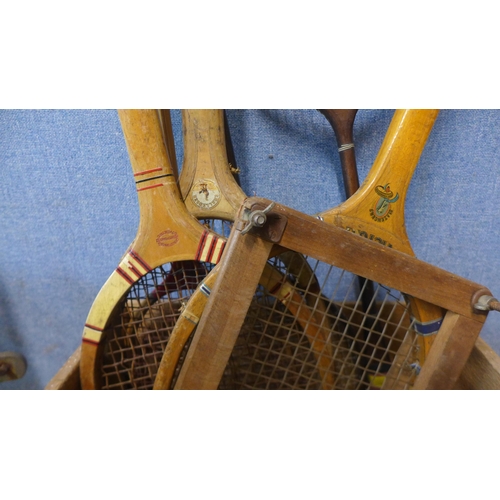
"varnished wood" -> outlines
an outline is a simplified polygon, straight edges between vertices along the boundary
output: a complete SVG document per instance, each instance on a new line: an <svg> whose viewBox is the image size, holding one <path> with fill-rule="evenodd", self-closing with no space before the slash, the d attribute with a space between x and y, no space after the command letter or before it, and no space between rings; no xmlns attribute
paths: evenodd
<svg viewBox="0 0 500 500"><path fill-rule="evenodd" d="M281 246L310 256L314 258L400 291L444 309L453 311L480 322L484 322L484 315L474 312L471 303L473 293L484 287L419 260L412 256L358 236L342 229L278 204L272 210L289 221L280 243ZM269 199L251 198L244 203L248 207L269 205Z"/></svg>
<svg viewBox="0 0 500 500"><path fill-rule="evenodd" d="M426 389L453 389L471 352L482 327L481 323L448 310L438 334L435 339L419 375L416 380L413 388L417 390Z"/></svg>
<svg viewBox="0 0 500 500"><path fill-rule="evenodd" d="M232 221L245 195L234 179L229 167L224 129L224 115L222 109L184 109L182 111L184 143L184 159L179 184L183 199L189 212L198 218L205 218L209 213L212 218ZM203 185L205 180L209 181L209 194L207 191L207 200L204 200Z"/></svg>
<svg viewBox="0 0 500 500"><path fill-rule="evenodd" d="M406 234L404 219L404 200L412 175L438 112L434 110L398 110L394 116L379 154L369 175L354 197L335 209L328 210L321 215L325 221L379 242L390 246L394 246L410 254L414 254ZM443 313L439 307L417 298L411 298L412 314L421 322L434 321L442 317ZM397 190L388 203L398 201L398 209L389 211L390 217L380 219L373 215L378 199L382 199L379 193L383 189L382 194L390 193L387 177L394 179ZM343 127L337 127L338 145L350 139L349 130L352 124L346 119ZM421 362L425 361L433 337L418 338L421 343ZM376 235L382 226L386 240ZM352 119L354 113L349 111Z"/></svg>
<svg viewBox="0 0 500 500"><path fill-rule="evenodd" d="M419 388L452 388L465 364L486 316L475 312L471 304L471 298L482 286L421 261L414 257L365 239L361 240L353 234L276 203L272 213L275 217L286 218L287 223L280 242L281 246L298 252L401 291L448 310L445 323L437 336L438 341L431 348L421 373L417 379ZM177 382L176 388L216 388L235 342L240 326L240 319L233 316L247 311L257 282L255 275L260 275L272 248L258 245L257 237L250 233L242 235L241 228L245 226L244 216L233 228L228 247L221 263L224 268L224 274L219 275L206 307L206 311L195 335L196 342L190 348L188 355L191 362L182 369L183 378ZM242 211L251 211L269 205L269 200L253 198L246 201ZM449 363L451 356L455 356L453 367ZM237 288L240 298L235 297Z"/></svg>
<svg viewBox="0 0 500 500"><path fill-rule="evenodd" d="M169 158L175 178L177 179L179 174L178 171L175 144L172 126L171 115L170 110L166 109L158 109L164 142Z"/></svg>
<svg viewBox="0 0 500 500"><path fill-rule="evenodd" d="M237 183L230 171L226 151L225 131L223 110L183 110L184 154L184 161L180 179L180 186L187 209L196 217L204 220L220 218L232 222L246 196ZM331 362L331 353L326 346L326 339L329 333L327 326L329 320L318 318L318 312L313 313L296 293L290 298L285 299L285 290L289 291L285 277L267 264L259 282L267 290L280 289L276 296L298 320L311 342L312 348L319 364L319 372L325 388L333 386L333 381L326 368ZM154 386L156 390L170 388L173 375L183 348L199 319L207 300L206 294L198 289L192 296L173 330L159 367ZM304 258L295 259L291 252L285 252L280 258L289 271L297 275L299 283L310 287L314 286L315 275ZM202 181L209 185L211 190L215 190L220 199L213 208L208 204L197 205L194 201L199 194L199 187ZM210 276L204 284L210 288L214 278ZM322 305L321 301L316 305L316 309L321 310ZM283 286L278 285L283 281Z"/></svg>
<svg viewBox="0 0 500 500"><path fill-rule="evenodd" d="M457 382L454 387L455 390L500 390L500 357L480 336L477 340L464 368ZM47 390L76 390L81 388L79 368L80 358L80 346L77 349L61 368L45 388Z"/></svg>
<svg viewBox="0 0 500 500"><path fill-rule="evenodd" d="M354 124L358 109L321 109L320 111L328 120L334 132L338 148L341 163L344 186L346 198L352 197L359 188L359 180L356 161L354 143ZM358 276L357 279L360 292L360 298L363 310L365 313L365 325L370 329L373 325L379 335L382 336L382 324L378 322L374 322L370 315L376 316L375 302L374 299L375 292L374 283ZM383 359L383 352L387 347L383 338L381 339L383 347L377 347L375 355L377 359ZM383 368L387 371L387 365Z"/></svg>
<svg viewBox="0 0 500 500"><path fill-rule="evenodd" d="M494 350L482 339L478 338L463 370L454 388L461 390L500 390L500 358Z"/></svg>
<svg viewBox="0 0 500 500"><path fill-rule="evenodd" d="M81 389L80 376L80 369L81 347L80 345L46 386L44 390L77 390Z"/></svg>
<svg viewBox="0 0 500 500"><path fill-rule="evenodd" d="M406 194L415 169L438 114L438 110L422 110L406 109L395 112L379 152L367 177L357 192L343 204L338 207L325 211L321 215L325 221L336 225L361 236L394 248L410 255L415 255L406 232L404 211ZM445 313L433 305L417 299L411 299L412 314L418 321L425 323L438 320ZM433 336L419 338L421 363L425 359L433 340ZM377 207L383 200L381 193L388 197L385 216L379 217L377 213ZM348 125L347 120L345 125L341 127L337 126L339 137L346 136L345 129ZM334 123L339 121L335 115L330 113L328 118Z"/></svg>
<svg viewBox="0 0 500 500"><path fill-rule="evenodd" d="M354 109L320 109L319 111L327 118L334 131L337 143L339 149L348 144L354 144L353 129L355 118L358 110ZM353 147L339 152L342 168L342 172L345 191L348 198L352 196L359 188L359 179L356 165L355 148Z"/></svg>
<svg viewBox="0 0 500 500"><path fill-rule="evenodd" d="M252 235L247 235L247 238L229 237L227 250L231 250L232 259L221 261L219 275L211 293L189 350L174 389L217 389L242 325L273 245ZM232 236L241 234L233 231Z"/></svg>
<svg viewBox="0 0 500 500"><path fill-rule="evenodd" d="M413 174L428 137L438 114L438 110L396 110L378 154L368 175L357 192L340 206L324 211L321 215L326 222L335 224L359 235L363 231L367 233L367 237L407 253L411 247L406 231L404 215L405 198ZM388 217L374 218L370 215L381 196L376 193L382 191L376 188L388 185ZM389 195L390 190L393 194L392 199ZM397 201L393 201L398 196Z"/></svg>
<svg viewBox="0 0 500 500"><path fill-rule="evenodd" d="M224 241L215 234L210 234L211 241L217 241L216 252L208 256L208 252L199 256L199 250L203 247L202 242L206 241L206 231L195 218L190 215L181 199L176 183L174 172L164 143L158 113L154 110L119 110L119 116L126 142L138 195L140 217L136 237L114 273L110 277L101 289L92 306L86 321L82 343L82 353L80 367L82 388L98 388L103 332L108 326L110 319L121 305L132 284L153 269L167 263L191 260L218 259Z"/></svg>

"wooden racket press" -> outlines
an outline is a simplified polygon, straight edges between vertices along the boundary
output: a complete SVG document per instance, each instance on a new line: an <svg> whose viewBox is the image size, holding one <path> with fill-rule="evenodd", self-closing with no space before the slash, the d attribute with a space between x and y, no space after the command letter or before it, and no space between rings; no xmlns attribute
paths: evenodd
<svg viewBox="0 0 500 500"><path fill-rule="evenodd" d="M413 389L452 389L469 357L489 310L494 308L498 303L486 288L391 248L386 247L286 207L261 198L249 198L242 205L220 264L220 271L177 381L175 389L216 389L233 348L264 267L271 254L276 251L276 246L295 251L399 291L408 296L430 303L445 310L445 317L413 385ZM404 341L399 349L406 349ZM394 360L403 359L395 355Z"/></svg>

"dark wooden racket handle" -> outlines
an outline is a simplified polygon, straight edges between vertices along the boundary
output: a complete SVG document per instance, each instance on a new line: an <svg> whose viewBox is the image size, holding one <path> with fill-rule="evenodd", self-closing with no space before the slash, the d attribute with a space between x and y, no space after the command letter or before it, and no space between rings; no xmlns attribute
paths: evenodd
<svg viewBox="0 0 500 500"><path fill-rule="evenodd" d="M354 148L353 128L358 109L337 109L323 110L319 110L327 119L334 131L338 146L346 197L349 198L359 189L359 179ZM375 292L373 282L358 275L359 288L361 293L360 297L363 311L368 314L373 314L377 311L374 298ZM378 325L374 324L373 320L367 319L369 326L379 330ZM384 366L388 371L389 365Z"/></svg>
<svg viewBox="0 0 500 500"><path fill-rule="evenodd" d="M233 170L232 171L234 176L237 183L240 184L239 176L237 170L238 169L236 160L232 141L231 136L226 110L224 110L224 128L226 143L226 149L228 160Z"/></svg>
<svg viewBox="0 0 500 500"><path fill-rule="evenodd" d="M353 127L355 118L358 110L348 109L320 109L319 111L326 117L333 129L336 137L341 162L344 185L347 198L351 197L359 189L359 179L356 164L355 152L354 147L343 149L342 148L347 146L353 144Z"/></svg>

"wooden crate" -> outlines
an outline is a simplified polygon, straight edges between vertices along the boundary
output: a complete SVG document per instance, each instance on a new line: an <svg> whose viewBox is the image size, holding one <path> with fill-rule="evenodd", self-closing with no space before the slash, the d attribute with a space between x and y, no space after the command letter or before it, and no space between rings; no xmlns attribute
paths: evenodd
<svg viewBox="0 0 500 500"><path fill-rule="evenodd" d="M492 348L479 337L464 369L455 387L456 390L496 390L500 389L500 358ZM81 389L79 372L80 352L80 347L78 347L68 360L47 385L45 390L77 390Z"/></svg>

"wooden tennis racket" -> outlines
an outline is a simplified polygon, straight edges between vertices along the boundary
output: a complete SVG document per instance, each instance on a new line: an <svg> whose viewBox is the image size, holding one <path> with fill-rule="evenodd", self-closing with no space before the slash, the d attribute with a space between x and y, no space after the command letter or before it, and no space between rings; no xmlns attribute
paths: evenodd
<svg viewBox="0 0 500 500"><path fill-rule="evenodd" d="M342 172L346 197L349 198L359 189L359 179L356 162L353 131L354 127L354 123L358 110L344 109L320 109L319 111L326 117L334 132L341 162ZM374 322L371 317L374 313L376 315L375 289L373 283L359 276L357 277L361 307L365 316L366 331L376 331L382 328L381 322ZM391 365L385 362L382 371L387 371ZM378 348L378 354L374 357L379 360L382 354L380 348ZM378 382L382 381L379 377ZM383 348L387 348L386 344Z"/></svg>
<svg viewBox="0 0 500 500"><path fill-rule="evenodd" d="M402 208L407 186L438 112L431 111L405 110L396 112L378 156L368 177L359 192L340 207L324 212L320 216L324 221L388 246L407 248L407 240L402 209L397 211L391 207L398 199ZM331 301L340 307L341 313L329 318L333 325L332 331L339 331L339 317L349 317L346 325L340 324L341 338L335 338L336 352L348 350L343 359L351 358L350 366L342 366L340 373L335 373L338 388L352 388L353 383L360 388L368 388L385 363L391 362L391 366L396 366L395 360L406 348L406 354L397 374L387 378L396 381L406 387L410 386L418 371L418 360L408 361L419 349L409 332L414 330L403 322L407 309L398 301L391 301L396 305L390 306L385 319L380 315L373 319L378 322L384 319L385 341L389 343L390 348L383 359L376 359L374 354L381 346L371 328L368 332L368 340L362 341L367 329L366 318L358 303L350 304L344 298L340 300L332 294ZM195 346L188 357L189 363L181 372L196 378L195 374L203 372L200 356L208 342L214 349L213 339L197 333ZM422 323L430 323L435 329L442 317L441 308L417 301L414 313ZM329 278L322 285L322 291L327 292L328 280L336 282L336 289L346 288L339 280L331 280L331 268L326 265L325 276ZM179 379L176 388L190 387L194 379L184 376ZM388 175L393 176L397 191L391 196L390 183L386 180ZM387 290L381 310L385 310L393 291ZM359 342L364 342L364 351L359 349ZM401 373L409 368L410 377ZM312 266L316 275L321 270L317 267ZM427 317L431 318L429 322L421 321ZM393 223L395 230L387 229ZM390 224L381 224L390 220ZM200 341L203 347L197 346ZM351 283L347 288L353 288ZM405 370L400 368L404 364Z"/></svg>
<svg viewBox="0 0 500 500"><path fill-rule="evenodd" d="M139 225L136 237L116 269L101 289L90 310L83 333L80 372L82 389L106 389L151 388L168 338L185 302L221 256L225 245L225 240L203 227L187 211L180 197L171 163L163 141L161 125L156 110L118 110L137 188L140 216ZM148 328L144 329L143 320L148 317ZM163 286L161 296L157 291Z"/></svg>
<svg viewBox="0 0 500 500"><path fill-rule="evenodd" d="M183 110L183 125L185 150L184 161L180 179L180 185L186 205L189 211L213 229L219 231L227 231L228 225L222 227L221 223L234 221L237 211L246 197L234 178L228 166L224 133L223 110ZM281 267L277 269L270 265L265 266L260 282L261 286L280 301L289 314L302 324L321 366L329 365L325 347L326 331L322 337L317 326L311 322L311 311L306 307L300 307L301 299L297 294L290 294L296 300L289 300L290 287L286 280L286 272L294 272L301 281L311 286L314 282L312 271L303 257L287 252L281 256ZM167 389L171 387L175 371L179 369L183 352L202 312L217 271L215 269L195 293L180 318L171 336L161 363L154 386L155 389ZM269 311L259 309L258 301L254 301L254 314L263 322L269 315ZM325 376L324 384L329 384L329 377Z"/></svg>
<svg viewBox="0 0 500 500"><path fill-rule="evenodd" d="M397 110L375 163L380 161L382 166L376 175L369 175L354 200L350 200L340 207L324 212L321 216L327 222L337 225L364 237L395 248L410 255L414 255L406 230L404 211L406 193L423 148L438 114L438 110ZM443 319L443 310L418 299L410 299L415 332L418 332L418 353L419 359L414 365L417 372L419 365L423 363ZM366 300L374 297L373 284L369 281L362 286L363 293L369 287L364 303L365 310L371 304ZM393 137L397 133L406 141L388 142L388 138ZM390 375L386 384L397 378ZM401 362L396 362L391 364L395 369ZM375 328L380 328L380 324L375 323Z"/></svg>

